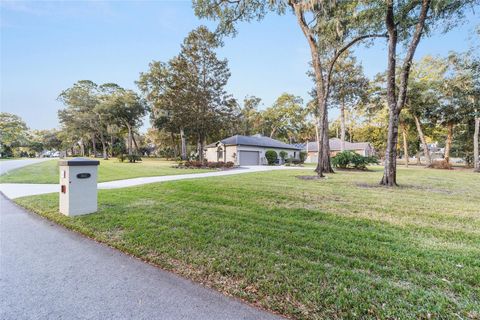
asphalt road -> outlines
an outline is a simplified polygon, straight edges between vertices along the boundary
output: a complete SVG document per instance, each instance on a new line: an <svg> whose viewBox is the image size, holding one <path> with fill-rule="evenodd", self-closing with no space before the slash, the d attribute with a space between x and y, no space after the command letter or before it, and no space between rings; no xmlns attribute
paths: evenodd
<svg viewBox="0 0 480 320"><path fill-rule="evenodd" d="M24 210L0 194L0 319L6 320L31 319L184 319L278 319L280 318L252 307L244 303L142 262L136 259L63 228Z"/></svg>

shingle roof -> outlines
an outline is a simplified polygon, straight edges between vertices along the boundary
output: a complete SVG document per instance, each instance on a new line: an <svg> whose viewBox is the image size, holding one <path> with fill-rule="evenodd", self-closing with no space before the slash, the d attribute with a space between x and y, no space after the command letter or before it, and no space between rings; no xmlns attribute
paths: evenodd
<svg viewBox="0 0 480 320"><path fill-rule="evenodd" d="M366 142L362 142L352 143L345 141L345 150L351 150L366 149L370 147L370 143ZM341 140L337 138L331 138L329 141L330 150L337 151L337 150L341 150ZM314 141L308 143L308 151L311 152L317 152L318 150L317 143L318 142ZM304 144L303 150L307 150L306 144Z"/></svg>
<svg viewBox="0 0 480 320"><path fill-rule="evenodd" d="M260 135L246 136L240 135L236 135L222 140L220 142L225 145L242 145L264 147L277 148L284 149L301 150L301 148L267 137ZM206 146L207 148L216 146L218 142L217 143L213 143Z"/></svg>

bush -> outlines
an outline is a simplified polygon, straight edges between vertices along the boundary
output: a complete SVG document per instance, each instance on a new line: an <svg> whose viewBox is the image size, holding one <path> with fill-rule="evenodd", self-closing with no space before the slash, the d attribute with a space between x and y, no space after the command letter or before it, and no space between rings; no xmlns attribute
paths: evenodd
<svg viewBox="0 0 480 320"><path fill-rule="evenodd" d="M444 169L448 170L452 169L452 165L448 162L444 160L436 161L435 160L427 167L435 169Z"/></svg>
<svg viewBox="0 0 480 320"><path fill-rule="evenodd" d="M344 151L339 153L334 157L332 159L332 166L339 168L352 168L362 170L366 170L367 165L372 164L379 164L377 157L365 157L360 155L355 152L351 151Z"/></svg>
<svg viewBox="0 0 480 320"><path fill-rule="evenodd" d="M205 164L200 161L196 160L189 160L191 161L186 161L185 163L185 167L194 168L202 168L204 165Z"/></svg>
<svg viewBox="0 0 480 320"><path fill-rule="evenodd" d="M265 156L267 160L269 166L275 164L278 158L276 151L272 150L268 150L265 152Z"/></svg>
<svg viewBox="0 0 480 320"><path fill-rule="evenodd" d="M282 151L279 152L279 155L283 162L284 162L288 155L288 154L287 152L282 150Z"/></svg>
<svg viewBox="0 0 480 320"><path fill-rule="evenodd" d="M121 154L117 156L117 158L119 161L120 162L125 162L123 161L127 160L131 163L139 162L142 161L141 157L137 155L131 155Z"/></svg>
<svg viewBox="0 0 480 320"><path fill-rule="evenodd" d="M301 151L299 155L300 161L302 163L304 163L307 157L307 152L303 151Z"/></svg>
<svg viewBox="0 0 480 320"><path fill-rule="evenodd" d="M222 161L218 161L220 162L207 162L207 165L205 165L209 168L221 168L225 167L225 163Z"/></svg>
<svg viewBox="0 0 480 320"><path fill-rule="evenodd" d="M300 159L297 159L292 157L288 159L287 158L286 165L290 165L289 166L293 164L294 165L298 165L302 163Z"/></svg>
<svg viewBox="0 0 480 320"><path fill-rule="evenodd" d="M189 161L181 162L178 163L178 167L189 168L207 168L214 169L231 168L234 166L234 162L226 162L226 163L221 161L217 162L205 162L207 161L202 162L197 160L193 160Z"/></svg>
<svg viewBox="0 0 480 320"><path fill-rule="evenodd" d="M3 145L1 145L0 148L0 153L2 158L10 158L14 156L13 153L13 151L11 147Z"/></svg>
<svg viewBox="0 0 480 320"><path fill-rule="evenodd" d="M142 161L141 157L138 155L128 155L127 158L131 164L132 163L133 163Z"/></svg>

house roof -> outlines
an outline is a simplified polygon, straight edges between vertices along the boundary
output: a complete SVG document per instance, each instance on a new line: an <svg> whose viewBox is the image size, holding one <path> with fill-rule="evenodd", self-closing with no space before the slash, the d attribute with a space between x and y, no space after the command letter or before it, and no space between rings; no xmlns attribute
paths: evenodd
<svg viewBox="0 0 480 320"><path fill-rule="evenodd" d="M347 141L345 141L345 150L360 150L367 149L371 147L370 143L366 142L361 142L351 143ZM341 150L341 140L338 138L331 138L329 141L330 150L333 151L337 151ZM308 142L308 151L311 152L317 152L318 150L317 143L318 142L314 141L312 142ZM301 146L302 150L307 150L306 143Z"/></svg>
<svg viewBox="0 0 480 320"><path fill-rule="evenodd" d="M251 136L236 135L222 140L218 142L207 145L206 148L216 147L220 143L227 145L240 145L253 146L273 148L288 149L297 150L301 150L301 148L267 137L266 137L259 134Z"/></svg>

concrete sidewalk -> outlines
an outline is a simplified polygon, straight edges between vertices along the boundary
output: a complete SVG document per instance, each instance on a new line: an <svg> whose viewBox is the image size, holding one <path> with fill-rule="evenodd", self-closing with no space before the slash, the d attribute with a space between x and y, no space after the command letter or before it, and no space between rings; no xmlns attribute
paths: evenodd
<svg viewBox="0 0 480 320"><path fill-rule="evenodd" d="M273 166L252 166L250 167L242 167L230 170L210 172L179 175L145 177L129 179L104 182L98 184L98 189L115 189L152 183L190 179L194 179L211 177L235 175L239 174L261 172L279 170L310 169L311 168L297 167ZM57 192L59 191L59 184L17 184L7 183L5 184L0 184L0 191L4 193L8 198L13 199L25 196Z"/></svg>
<svg viewBox="0 0 480 320"><path fill-rule="evenodd" d="M0 319L8 320L27 319L138 319L275 319L281 318L252 307L241 302L157 268L56 225L24 210L0 195Z"/></svg>
<svg viewBox="0 0 480 320"><path fill-rule="evenodd" d="M25 166L42 162L57 159L55 158L33 158L31 159L24 159L8 160L4 160L0 161L0 174L3 174L9 171L20 168Z"/></svg>

